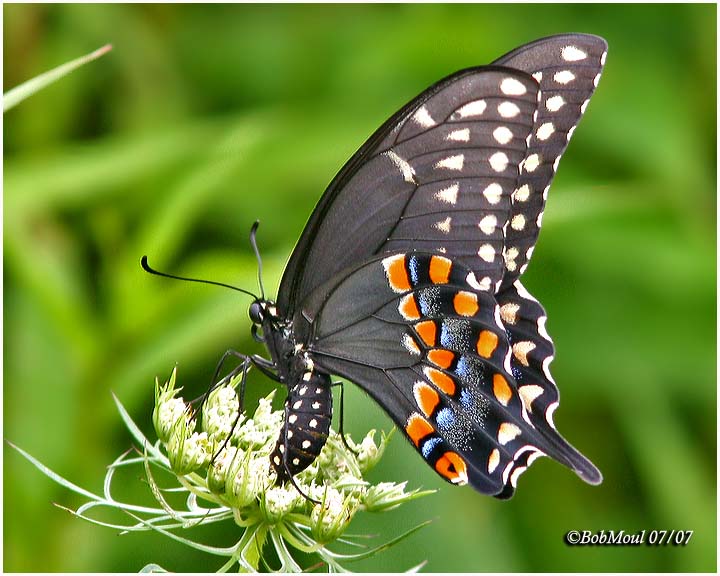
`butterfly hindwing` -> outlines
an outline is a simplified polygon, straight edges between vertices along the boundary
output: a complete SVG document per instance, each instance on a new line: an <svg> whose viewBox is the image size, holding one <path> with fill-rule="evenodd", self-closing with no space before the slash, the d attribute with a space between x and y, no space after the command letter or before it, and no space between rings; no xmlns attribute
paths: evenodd
<svg viewBox="0 0 720 576"><path fill-rule="evenodd" d="M308 298L315 307L304 309L302 315L313 320L313 335L309 348L316 366L347 378L364 388L391 416L428 463L444 478L455 483L469 482L479 491L509 498L522 471L539 455L549 454L572 468L576 465L566 454L577 454L558 434L548 437L539 433L524 413L523 401L511 372L511 349L499 307L492 293L477 289L473 271L441 255L413 252L372 259L322 291L318 299Z"/></svg>
<svg viewBox="0 0 720 576"><path fill-rule="evenodd" d="M559 404L559 391L550 372L550 364L554 358L555 350L553 342L546 328L547 316L543 307L524 287L518 279L515 283L497 294L501 317L505 325L512 354L510 362L512 375L517 387L523 408L522 417L552 444L559 447L573 468L583 479L592 484L599 484L603 478L597 468L593 465L562 438L556 428L553 418Z"/></svg>

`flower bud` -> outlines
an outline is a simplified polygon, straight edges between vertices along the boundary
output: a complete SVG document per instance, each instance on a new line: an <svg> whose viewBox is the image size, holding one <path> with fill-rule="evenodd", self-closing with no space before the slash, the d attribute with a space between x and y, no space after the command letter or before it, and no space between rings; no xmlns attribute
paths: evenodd
<svg viewBox="0 0 720 576"><path fill-rule="evenodd" d="M175 398L176 394L182 389L175 389L176 375L176 369L174 369L168 381L164 385L160 385L158 380L155 381L155 403L153 413L153 424L159 439L164 443L168 442L173 428L181 418L189 418L188 410L182 398Z"/></svg>
<svg viewBox="0 0 720 576"><path fill-rule="evenodd" d="M180 418L173 428L166 447L170 464L174 472L179 475L185 475L195 471L208 463L212 454L212 444L205 432L200 433L194 432L195 421L188 418Z"/></svg>
<svg viewBox="0 0 720 576"><path fill-rule="evenodd" d="M265 456L253 457L253 452L248 452L242 457L236 457L232 463L228 472L226 483L225 496L234 508L243 508L255 503L262 490L269 485L269 459Z"/></svg>
<svg viewBox="0 0 720 576"><path fill-rule="evenodd" d="M303 502L303 498L295 488L291 485L287 485L283 487L277 486L269 488L265 493L261 501L261 513L268 524L275 524L283 517L291 512Z"/></svg>
<svg viewBox="0 0 720 576"><path fill-rule="evenodd" d="M352 494L344 498L342 494L335 488L326 486L320 505L315 505L311 513L311 531L314 539L319 543L324 544L337 539L344 533L358 509L359 505L357 498Z"/></svg>
<svg viewBox="0 0 720 576"><path fill-rule="evenodd" d="M223 494L225 491L229 470L235 458L241 459L244 457L244 453L234 446L227 445L213 460L207 471L207 486L210 491L216 494Z"/></svg>
<svg viewBox="0 0 720 576"><path fill-rule="evenodd" d="M210 438L223 441L233 432L233 426L239 426L245 418L241 415L238 420L239 401L235 389L229 385L224 385L214 390L209 394L208 398L203 407L202 414L202 429L207 432Z"/></svg>
<svg viewBox="0 0 720 576"><path fill-rule="evenodd" d="M394 483L380 483L369 488L365 493L363 499L363 504L366 510L372 512L379 512L392 509L411 499L415 496L415 492L405 493L406 481L398 484Z"/></svg>
<svg viewBox="0 0 720 576"><path fill-rule="evenodd" d="M355 446L357 460L360 471L364 474L373 468L381 458L384 452L387 442L388 437L383 433L382 434L379 446L376 445L374 440L375 430L371 430L365 437L359 445Z"/></svg>
<svg viewBox="0 0 720 576"><path fill-rule="evenodd" d="M245 449L249 450L260 451L265 448L265 452L270 453L272 446L282 427L283 419L283 411L273 411L271 402L275 392L274 390L266 397L259 400L258 407L255 412L252 419L246 420L242 427L236 427L232 441Z"/></svg>

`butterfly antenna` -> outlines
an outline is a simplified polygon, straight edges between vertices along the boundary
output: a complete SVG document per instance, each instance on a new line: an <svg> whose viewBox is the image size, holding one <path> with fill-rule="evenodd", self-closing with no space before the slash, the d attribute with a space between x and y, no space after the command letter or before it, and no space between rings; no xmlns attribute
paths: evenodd
<svg viewBox="0 0 720 576"><path fill-rule="evenodd" d="M256 233L259 226L259 221L255 221L255 222L251 228L250 235L250 241L256 257L258 265L258 281L260 289L262 299L265 300L265 295L264 288L262 280L262 260L257 246L256 237Z"/></svg>
<svg viewBox="0 0 720 576"><path fill-rule="evenodd" d="M248 295L252 297L256 300L259 298L253 293L238 287L223 283L208 280L185 277L160 272L150 267L147 260L147 256L143 256L141 260L141 266L148 273L173 279L215 285L231 289Z"/></svg>

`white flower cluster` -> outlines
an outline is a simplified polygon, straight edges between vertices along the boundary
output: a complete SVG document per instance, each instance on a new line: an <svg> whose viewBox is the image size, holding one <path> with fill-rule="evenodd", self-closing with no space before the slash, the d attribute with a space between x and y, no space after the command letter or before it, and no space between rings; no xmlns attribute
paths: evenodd
<svg viewBox="0 0 720 576"><path fill-rule="evenodd" d="M379 444L374 443L374 429L358 444L331 431L325 446L316 461L283 486L278 485L269 458L283 427L283 411L272 409L273 393L260 400L252 419L243 414L238 417L239 401L235 388L240 376L212 391L201 405L201 431L196 431L196 419L190 407L178 396L174 372L165 386L156 385L156 404L153 419L157 433L165 448L172 470L179 476L191 475L194 482L202 482L209 494L213 494L221 504L232 510L237 522L245 527L253 522L274 526L286 522L288 517L309 528L315 542L322 545L340 538L358 510L380 511L392 508L419 495L417 491L405 492L405 484L383 483L373 486L362 475L375 465L382 455L387 439L383 434Z"/></svg>

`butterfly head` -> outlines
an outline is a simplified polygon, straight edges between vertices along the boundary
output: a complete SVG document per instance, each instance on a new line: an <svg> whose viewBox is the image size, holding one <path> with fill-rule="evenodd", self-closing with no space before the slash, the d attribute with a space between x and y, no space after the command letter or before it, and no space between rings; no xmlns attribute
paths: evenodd
<svg viewBox="0 0 720 576"><path fill-rule="evenodd" d="M248 311L249 316L252 323L251 331L254 339L259 342L265 342L265 338L257 331L263 328L263 331L269 327L274 330L278 322L277 309L274 303L261 298L256 298L251 304Z"/></svg>

